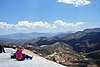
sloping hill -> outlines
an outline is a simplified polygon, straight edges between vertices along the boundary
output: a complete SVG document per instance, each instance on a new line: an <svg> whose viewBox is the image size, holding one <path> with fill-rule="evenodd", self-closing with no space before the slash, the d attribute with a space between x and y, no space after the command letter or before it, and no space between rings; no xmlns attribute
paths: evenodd
<svg viewBox="0 0 100 67"><path fill-rule="evenodd" d="M64 65L73 64L73 62L82 61L80 60L86 61L83 59L87 59L89 58L85 58L85 56L74 51L72 47L72 46L69 45L61 42L58 42L51 45L47 45L37 46L26 47L26 49L28 49L32 51L41 56L45 57L45 58L56 62Z"/></svg>
<svg viewBox="0 0 100 67"><path fill-rule="evenodd" d="M10 48L6 48L8 49L5 49L7 53L1 53L0 56L0 67L65 67L61 65L51 61L45 59L41 57L37 56L33 54L34 55L32 60L16 61L18 60L14 59L10 59L10 53L8 53L12 50ZM27 53L27 50L26 51ZM32 55L32 54L31 53L31 55Z"/></svg>

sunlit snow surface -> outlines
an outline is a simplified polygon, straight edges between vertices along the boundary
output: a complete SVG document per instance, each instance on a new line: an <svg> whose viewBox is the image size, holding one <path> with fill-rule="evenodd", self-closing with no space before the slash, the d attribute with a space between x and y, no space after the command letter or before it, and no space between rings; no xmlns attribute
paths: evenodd
<svg viewBox="0 0 100 67"><path fill-rule="evenodd" d="M0 53L0 67L66 67L64 66L63 66L54 62L50 61L38 56L33 56L33 59L31 60L27 59L29 60L19 61L15 60L17 59L10 59L10 54L11 48L5 48L6 52L7 53Z"/></svg>

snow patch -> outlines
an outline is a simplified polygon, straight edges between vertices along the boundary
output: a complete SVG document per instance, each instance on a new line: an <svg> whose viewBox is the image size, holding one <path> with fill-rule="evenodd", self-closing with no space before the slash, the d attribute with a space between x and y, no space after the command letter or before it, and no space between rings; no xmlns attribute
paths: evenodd
<svg viewBox="0 0 100 67"><path fill-rule="evenodd" d="M10 58L10 54L11 48L5 48L6 52L7 53L0 53L0 67L65 67L65 66L58 64L54 62L48 60L44 58L37 56L33 56L33 59L31 60L17 61L16 59L12 59Z"/></svg>

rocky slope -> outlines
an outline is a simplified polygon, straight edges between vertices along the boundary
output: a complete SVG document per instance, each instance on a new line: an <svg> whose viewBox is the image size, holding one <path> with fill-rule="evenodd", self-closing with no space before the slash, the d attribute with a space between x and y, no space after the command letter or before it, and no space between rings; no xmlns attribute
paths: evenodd
<svg viewBox="0 0 100 67"><path fill-rule="evenodd" d="M47 59L51 60L64 65L73 64L74 62L81 61L81 60L88 61L88 57L87 59L86 56L78 53L74 51L72 47L69 45L64 43L58 42L56 43L55 43L51 45L44 45L36 47L35 46L27 47L25 48L28 49L41 56L46 58Z"/></svg>

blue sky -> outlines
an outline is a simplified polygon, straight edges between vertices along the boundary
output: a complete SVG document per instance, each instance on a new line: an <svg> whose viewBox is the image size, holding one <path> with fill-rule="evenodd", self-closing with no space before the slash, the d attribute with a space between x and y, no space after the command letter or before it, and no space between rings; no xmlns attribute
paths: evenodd
<svg viewBox="0 0 100 67"><path fill-rule="evenodd" d="M100 22L100 6L100 0L0 0L0 32L1 32L0 34L6 34L15 33L26 32L24 33L33 32L60 32L73 31L82 30L86 28L92 28L99 27L100 25L99 20ZM77 2L74 2L75 1Z"/></svg>

